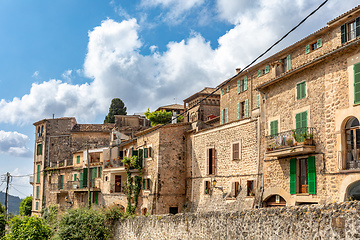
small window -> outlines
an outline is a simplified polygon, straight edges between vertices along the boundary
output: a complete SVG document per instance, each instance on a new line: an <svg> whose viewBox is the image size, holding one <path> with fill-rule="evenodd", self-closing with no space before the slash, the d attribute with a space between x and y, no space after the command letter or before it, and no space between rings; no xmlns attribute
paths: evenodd
<svg viewBox="0 0 360 240"><path fill-rule="evenodd" d="M228 94L229 90L229 84L226 88L226 91Z"/></svg>
<svg viewBox="0 0 360 240"><path fill-rule="evenodd" d="M239 143L236 143L232 144L232 159L235 160L239 160L240 158L240 145Z"/></svg>
<svg viewBox="0 0 360 240"><path fill-rule="evenodd" d="M150 179L143 179L143 190L148 190L149 192L150 188Z"/></svg>
<svg viewBox="0 0 360 240"><path fill-rule="evenodd" d="M177 214L178 212L178 207L170 207L169 209L169 213L172 214Z"/></svg>
<svg viewBox="0 0 360 240"><path fill-rule="evenodd" d="M276 121L271 121L270 124L270 136L273 137L277 136L278 134L278 120L274 120Z"/></svg>
<svg viewBox="0 0 360 240"><path fill-rule="evenodd" d="M42 155L42 144L38 144L37 147L37 155Z"/></svg>
<svg viewBox="0 0 360 240"><path fill-rule="evenodd" d="M210 194L210 181L205 181L204 184L204 194Z"/></svg>
<svg viewBox="0 0 360 240"><path fill-rule="evenodd" d="M288 55L287 57L283 59L283 67L284 65L283 71L285 72L291 70L291 55Z"/></svg>
<svg viewBox="0 0 360 240"><path fill-rule="evenodd" d="M76 158L76 163L79 164L80 164L80 156L79 154Z"/></svg>
<svg viewBox="0 0 360 240"><path fill-rule="evenodd" d="M207 158L208 164L208 174L210 175L215 174L215 150L214 148L210 148L209 150L208 148L208 155L207 153L208 160Z"/></svg>
<svg viewBox="0 0 360 240"><path fill-rule="evenodd" d="M149 156L149 149L148 148L144 148L144 158L148 158Z"/></svg>
<svg viewBox="0 0 360 240"><path fill-rule="evenodd" d="M39 210L39 202L36 202L35 210Z"/></svg>
<svg viewBox="0 0 360 240"><path fill-rule="evenodd" d="M297 96L297 100L298 100L302 99L306 97L306 82L304 81L305 82L298 83L296 86Z"/></svg>
<svg viewBox="0 0 360 240"><path fill-rule="evenodd" d="M239 185L240 186L239 182L232 182L231 194L231 198L236 198L238 196L240 189Z"/></svg>
<svg viewBox="0 0 360 240"><path fill-rule="evenodd" d="M240 119L247 118L249 116L249 112L248 99L246 99L246 100L237 104L237 117L238 121Z"/></svg>
<svg viewBox="0 0 360 240"><path fill-rule="evenodd" d="M39 199L39 186L36 186L36 199Z"/></svg>
<svg viewBox="0 0 360 240"><path fill-rule="evenodd" d="M256 195L254 193L254 181L252 180L248 180L247 183L247 196L252 196Z"/></svg>

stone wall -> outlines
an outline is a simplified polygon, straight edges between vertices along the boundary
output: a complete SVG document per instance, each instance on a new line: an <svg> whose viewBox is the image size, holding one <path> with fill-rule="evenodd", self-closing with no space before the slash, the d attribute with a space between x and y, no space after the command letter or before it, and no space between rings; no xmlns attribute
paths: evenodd
<svg viewBox="0 0 360 240"><path fill-rule="evenodd" d="M360 217L359 213L360 209L360 202L346 202L340 204L316 205L311 205L295 207L275 208L267 208L234 212L218 212L198 213L192 214L188 213L182 214L154 216L145 217L143 216L119 222L115 225L114 239L139 239L143 240L152 239L258 239L360 239Z"/></svg>

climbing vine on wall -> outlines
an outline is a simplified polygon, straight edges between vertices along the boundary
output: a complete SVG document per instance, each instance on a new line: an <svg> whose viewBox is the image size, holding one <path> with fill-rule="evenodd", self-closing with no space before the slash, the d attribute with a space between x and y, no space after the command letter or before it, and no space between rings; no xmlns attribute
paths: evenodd
<svg viewBox="0 0 360 240"><path fill-rule="evenodd" d="M127 205L126 212L131 215L134 214L138 203L138 197L141 189L142 175L142 167L140 162L139 161L137 156L133 156L130 158L126 157L121 161L124 163L127 173L127 190L126 188L127 195L127 199L128 203ZM135 176L134 179L131 177L131 173L130 170L133 169L138 169L140 173L140 176ZM132 198L134 199L134 207L131 202Z"/></svg>

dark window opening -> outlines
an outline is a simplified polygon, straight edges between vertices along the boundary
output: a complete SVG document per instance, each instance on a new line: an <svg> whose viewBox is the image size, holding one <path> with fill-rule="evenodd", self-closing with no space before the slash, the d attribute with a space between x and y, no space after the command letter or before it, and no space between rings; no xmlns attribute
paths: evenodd
<svg viewBox="0 0 360 240"><path fill-rule="evenodd" d="M208 174L210 175L215 174L215 149L213 148L209 149L208 150Z"/></svg>
<svg viewBox="0 0 360 240"><path fill-rule="evenodd" d="M170 207L169 209L169 213L172 214L177 214L178 212L178 207Z"/></svg>
<svg viewBox="0 0 360 240"><path fill-rule="evenodd" d="M252 180L248 180L247 183L247 196L252 196L256 195L254 193L254 183L253 185L254 181Z"/></svg>
<svg viewBox="0 0 360 240"><path fill-rule="evenodd" d="M204 193L206 194L210 194L210 181L205 181L205 186Z"/></svg>

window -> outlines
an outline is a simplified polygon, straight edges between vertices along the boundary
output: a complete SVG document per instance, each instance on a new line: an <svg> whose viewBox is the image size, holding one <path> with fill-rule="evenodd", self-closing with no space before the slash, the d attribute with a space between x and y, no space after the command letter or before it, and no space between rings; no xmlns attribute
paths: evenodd
<svg viewBox="0 0 360 240"><path fill-rule="evenodd" d="M247 76L245 76L244 79L240 80L237 81L237 93L243 92L247 90L248 89L248 85Z"/></svg>
<svg viewBox="0 0 360 240"><path fill-rule="evenodd" d="M121 192L121 175L115 175L115 192Z"/></svg>
<svg viewBox="0 0 360 240"><path fill-rule="evenodd" d="M273 137L278 135L278 120L273 120L275 121L271 121L270 124L270 136L272 136Z"/></svg>
<svg viewBox="0 0 360 240"><path fill-rule="evenodd" d="M36 186L36 199L39 199L39 186Z"/></svg>
<svg viewBox="0 0 360 240"><path fill-rule="evenodd" d="M37 178L36 179L36 183L40 183L40 164L37 165L37 170L36 174Z"/></svg>
<svg viewBox="0 0 360 240"><path fill-rule="evenodd" d="M341 26L341 42L342 44L359 36L360 34L360 17L358 17L358 18Z"/></svg>
<svg viewBox="0 0 360 240"><path fill-rule="evenodd" d="M226 108L222 110L221 112L220 121L221 119L221 124L228 123L228 108Z"/></svg>
<svg viewBox="0 0 360 240"><path fill-rule="evenodd" d="M241 151L240 144L238 141L237 143L233 143L232 146L232 160L238 160L240 159L240 155Z"/></svg>
<svg viewBox="0 0 360 240"><path fill-rule="evenodd" d="M172 214L177 214L178 212L178 207L170 207L169 209L169 213Z"/></svg>
<svg viewBox="0 0 360 240"><path fill-rule="evenodd" d="M149 149L148 148L144 148L144 158L148 158L149 156Z"/></svg>
<svg viewBox="0 0 360 240"><path fill-rule="evenodd" d="M204 184L205 188L204 186L204 194L210 194L210 181L205 181Z"/></svg>
<svg viewBox="0 0 360 240"><path fill-rule="evenodd" d="M316 187L315 164L315 157L313 156L309 156L311 157L297 159L295 158L290 160L290 194L303 193L316 194Z"/></svg>
<svg viewBox="0 0 360 240"><path fill-rule="evenodd" d="M240 186L239 182L232 182L231 194L230 197L232 198L236 198L238 196L240 188L238 187Z"/></svg>
<svg viewBox="0 0 360 240"><path fill-rule="evenodd" d="M225 91L224 93L224 88L222 88L221 91L222 91L222 95L224 95Z"/></svg>
<svg viewBox="0 0 360 240"><path fill-rule="evenodd" d="M300 83L299 83L296 85L297 99L298 100L302 99L306 97L306 83L305 81Z"/></svg>
<svg viewBox="0 0 360 240"><path fill-rule="evenodd" d="M64 187L64 175L59 175L58 182L58 189L63 189Z"/></svg>
<svg viewBox="0 0 360 240"><path fill-rule="evenodd" d="M79 154L76 158L76 163L79 164L80 164L80 156Z"/></svg>
<svg viewBox="0 0 360 240"><path fill-rule="evenodd" d="M143 179L143 190L150 190L150 179Z"/></svg>
<svg viewBox="0 0 360 240"><path fill-rule="evenodd" d="M39 210L39 202L36 202L35 204L36 206L35 205L35 210Z"/></svg>
<svg viewBox="0 0 360 240"><path fill-rule="evenodd" d="M226 88L226 91L228 94L229 90L229 84Z"/></svg>
<svg viewBox="0 0 360 240"><path fill-rule="evenodd" d="M37 155L42 155L42 144L38 144L37 147Z"/></svg>
<svg viewBox="0 0 360 240"><path fill-rule="evenodd" d="M306 45L305 49L305 53L307 54L311 52L309 51L313 51L317 49L322 47L322 40L321 38L319 39L315 42L312 43L308 45Z"/></svg>
<svg viewBox="0 0 360 240"><path fill-rule="evenodd" d="M270 68L268 64L266 67L265 65L264 74L270 73L269 72Z"/></svg>
<svg viewBox="0 0 360 240"><path fill-rule="evenodd" d="M354 65L354 104L356 104L360 103L360 63L358 63Z"/></svg>
<svg viewBox="0 0 360 240"><path fill-rule="evenodd" d="M348 121L345 126L346 151L346 157L348 168L352 169L356 168L360 168L360 165L356 164L360 159L360 126L359 121L357 118L353 117L348 120Z"/></svg>
<svg viewBox="0 0 360 240"><path fill-rule="evenodd" d="M252 180L248 180L247 183L247 196L252 196L256 195L254 193L254 183L253 185L254 181Z"/></svg>
<svg viewBox="0 0 360 240"><path fill-rule="evenodd" d="M80 173L80 188L85 188L87 187L88 175L88 168L84 168L82 173Z"/></svg>
<svg viewBox="0 0 360 240"><path fill-rule="evenodd" d="M207 162L208 171L207 171L209 175L215 174L215 149L213 148L211 148L207 150Z"/></svg>
<svg viewBox="0 0 360 240"><path fill-rule="evenodd" d="M257 94L256 99L256 107L260 107L260 94Z"/></svg>
<svg viewBox="0 0 360 240"><path fill-rule="evenodd" d="M257 75L259 78L261 75L261 69L259 69Z"/></svg>
<svg viewBox="0 0 360 240"><path fill-rule="evenodd" d="M288 55L287 57L283 59L283 64L284 68L283 71L285 72L290 70L291 68L291 55Z"/></svg>
<svg viewBox="0 0 360 240"><path fill-rule="evenodd" d="M77 181L77 174L75 172L74 177L74 181Z"/></svg>
<svg viewBox="0 0 360 240"><path fill-rule="evenodd" d="M307 111L306 111L296 114L295 118L296 122L296 134L300 136L302 136L298 139L299 140L295 139L296 141L300 140L300 142L304 142L302 141L304 140L303 135L306 131L307 133Z"/></svg>
<svg viewBox="0 0 360 240"><path fill-rule="evenodd" d="M92 203L97 205L98 203L98 192L93 192Z"/></svg>
<svg viewBox="0 0 360 240"><path fill-rule="evenodd" d="M249 117L249 112L248 99L246 99L246 100L237 104L237 118L238 120L241 119Z"/></svg>

